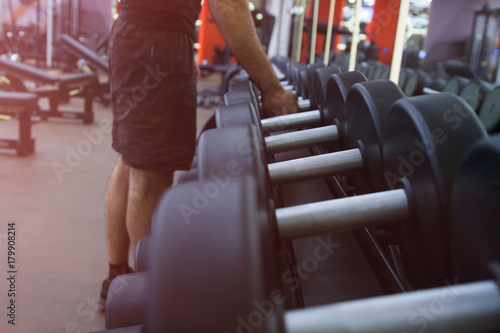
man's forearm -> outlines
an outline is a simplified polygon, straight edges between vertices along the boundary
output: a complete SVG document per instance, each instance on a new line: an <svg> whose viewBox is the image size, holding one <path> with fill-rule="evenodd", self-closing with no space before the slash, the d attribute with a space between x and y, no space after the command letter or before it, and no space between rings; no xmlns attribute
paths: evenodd
<svg viewBox="0 0 500 333"><path fill-rule="evenodd" d="M271 91L282 88L266 55L263 50L257 36L252 18L248 8L248 1L244 0L207 0L213 17L222 36L235 56L248 73L256 85L263 91Z"/></svg>

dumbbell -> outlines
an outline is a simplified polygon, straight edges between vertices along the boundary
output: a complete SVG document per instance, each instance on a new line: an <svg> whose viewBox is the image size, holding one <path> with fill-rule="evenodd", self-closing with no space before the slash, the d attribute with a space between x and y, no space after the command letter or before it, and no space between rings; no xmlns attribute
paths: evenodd
<svg viewBox="0 0 500 333"><path fill-rule="evenodd" d="M271 332L275 333L332 332L409 332L424 324L426 332L495 332L500 330L500 293L499 278L460 285L454 285L398 294L284 311L285 294L283 290L291 287L278 281L275 226L264 218L265 213L256 203L255 180L250 176L236 177L226 186L211 194L205 205L194 208L198 214L193 214L191 219L187 220L178 207L193 206L193 190L202 191L213 186L211 180L189 183L170 189L159 204L158 219L164 223L156 223L153 232L153 249L148 298L147 328L153 332ZM422 313L429 313L429 317L423 317Z"/></svg>
<svg viewBox="0 0 500 333"><path fill-rule="evenodd" d="M382 176L382 144L385 119L392 104L404 96L399 87L389 80L358 83L352 86L346 97L344 122L336 125L266 137L263 141L261 135L256 138L258 142L254 149L263 150L267 153L297 149L312 144L325 143L325 139L331 139L328 143L335 143L341 137L344 150L296 160L269 164L268 167L271 184L277 185L352 172L360 171L354 179L355 184L362 193L383 187L384 180ZM229 108L219 108L216 112L216 121L220 127L245 123L247 119L243 119L237 111L252 109L246 105L237 105L238 110ZM217 151L231 151L230 147L219 149L225 143L206 143L203 135L199 142L198 150L199 162L206 163L212 163L211 159L219 154L213 147L218 147ZM332 91L338 91L335 99L339 101L337 105L330 105L327 110L341 110L344 103L342 91L346 88L340 80L331 79L329 88L337 87ZM360 74L351 73L343 77L365 77ZM231 145L232 141L225 144Z"/></svg>
<svg viewBox="0 0 500 333"><path fill-rule="evenodd" d="M449 276L450 270L446 223L448 219L449 193L461 158L474 142L486 136L485 130L472 109L459 97L449 94L439 94L398 100L389 111L385 125L383 142L366 141L372 149L367 151L374 154L374 158L362 158L358 149L327 156L316 156L266 165L259 162L260 167L253 166L254 161L261 161L260 152L247 143L250 131L245 127L229 127L205 132L200 140L198 165L199 179L210 179L221 172L232 174L231 170L249 171L256 168L262 195L266 193L266 185L260 184L265 177L261 174L268 172L271 184L278 184L340 173L347 170L368 169L370 188L363 192L367 194L341 199L275 210L280 237L284 239L309 236L328 231L348 230L365 226L388 224L392 226L399 240L402 254L411 265L407 267L415 285L424 287L431 286ZM354 86L349 93L348 106L353 91L362 84ZM381 192L370 193L373 189ZM374 162L380 165L376 168Z"/></svg>

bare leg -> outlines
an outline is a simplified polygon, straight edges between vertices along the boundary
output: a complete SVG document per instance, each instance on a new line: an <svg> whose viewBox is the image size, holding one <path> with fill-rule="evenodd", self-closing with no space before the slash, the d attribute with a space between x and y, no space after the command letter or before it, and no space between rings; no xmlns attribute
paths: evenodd
<svg viewBox="0 0 500 333"><path fill-rule="evenodd" d="M173 173L161 173L137 169L130 167L130 173L127 212L127 227L133 251L135 251L139 239L151 233L151 220L157 204L161 196L164 192L172 183Z"/></svg>
<svg viewBox="0 0 500 333"><path fill-rule="evenodd" d="M124 164L120 155L117 161L115 168L110 179L106 195L106 230L108 249L108 259L111 264L117 264L126 263L128 260L129 247L130 243L126 225L126 216L129 185L129 172L130 168Z"/></svg>

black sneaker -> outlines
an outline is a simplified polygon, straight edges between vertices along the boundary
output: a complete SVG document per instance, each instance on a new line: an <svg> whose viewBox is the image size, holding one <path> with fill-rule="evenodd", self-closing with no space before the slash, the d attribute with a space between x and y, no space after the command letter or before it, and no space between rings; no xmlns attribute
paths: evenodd
<svg viewBox="0 0 500 333"><path fill-rule="evenodd" d="M104 312L105 310L108 293L109 288L113 280L116 276L126 274L133 273L133 269L127 266L123 271L116 274L112 273L112 276L108 276L102 283L101 291L100 291L98 304L99 308L99 311Z"/></svg>

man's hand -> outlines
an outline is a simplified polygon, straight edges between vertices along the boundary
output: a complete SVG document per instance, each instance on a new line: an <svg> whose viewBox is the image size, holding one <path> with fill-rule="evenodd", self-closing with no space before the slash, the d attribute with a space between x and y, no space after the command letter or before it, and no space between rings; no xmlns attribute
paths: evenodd
<svg viewBox="0 0 500 333"><path fill-rule="evenodd" d="M220 32L228 46L262 93L263 113L265 117L271 117L285 114L294 113L298 111L296 96L289 92L284 91L276 75L273 70L272 66L259 41L248 5L248 0L208 0L210 10Z"/></svg>
<svg viewBox="0 0 500 333"><path fill-rule="evenodd" d="M263 116L266 118L289 114L298 112L297 96L292 93L281 88L271 91L266 91L262 92L262 100Z"/></svg>

